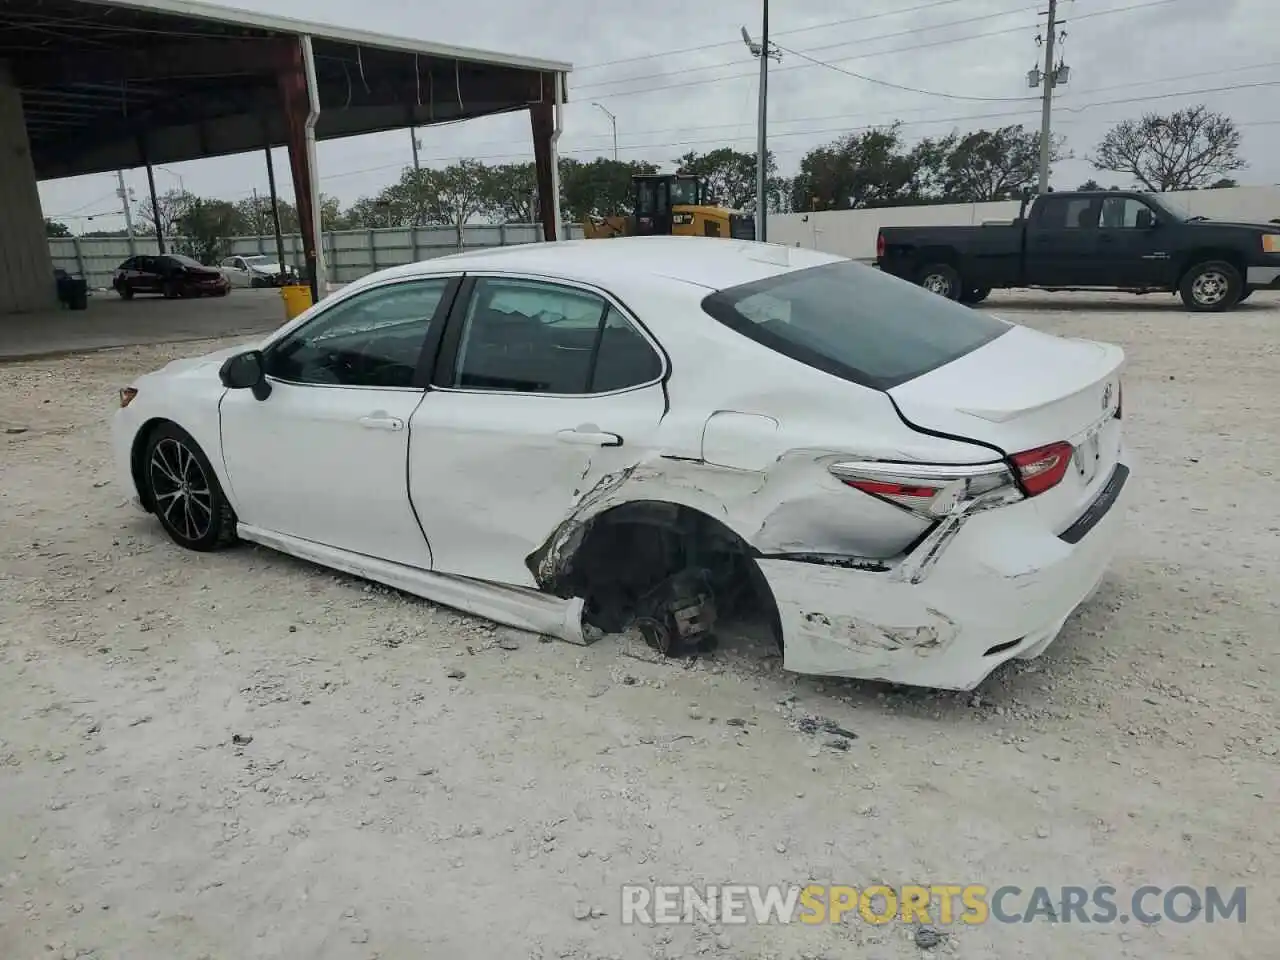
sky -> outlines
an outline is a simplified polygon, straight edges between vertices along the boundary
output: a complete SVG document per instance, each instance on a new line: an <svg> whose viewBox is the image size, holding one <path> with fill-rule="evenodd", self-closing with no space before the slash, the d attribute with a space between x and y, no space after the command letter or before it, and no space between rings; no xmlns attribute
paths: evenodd
<svg viewBox="0 0 1280 960"><path fill-rule="evenodd" d="M598 0L465 0L238 0L233 6L341 26L572 63L560 155L584 159L613 153L610 112L616 117L620 158L660 162L666 170L681 153L724 146L755 150L759 64L743 44L741 27L759 36L761 0L650 0L634 5ZM804 152L846 133L899 120L908 139L1018 123L1039 129L1039 91L1028 88L1026 72L1043 60L1044 1L1003 0L771 0L770 39L781 47L782 62L770 64L768 140L784 174L794 173ZM1054 92L1053 131L1066 136L1071 158L1054 165L1053 186L1069 190L1090 177L1127 187L1123 177L1096 173L1086 159L1101 136L1116 121L1201 103L1231 116L1240 126L1247 168L1233 175L1243 184L1280 184L1280 4L1273 0L1059 0L1062 57L1070 69L1069 81ZM408 130L319 144L320 189L347 204L391 184L412 158ZM437 167L468 156L494 163L532 160L529 117L523 112L418 131L423 162ZM234 200L268 190L261 153L170 165L156 169L157 187ZM81 231L124 227L113 173L41 183L44 213ZM275 153L282 197L291 197L286 154ZM144 170L125 173L139 202L148 195Z"/></svg>

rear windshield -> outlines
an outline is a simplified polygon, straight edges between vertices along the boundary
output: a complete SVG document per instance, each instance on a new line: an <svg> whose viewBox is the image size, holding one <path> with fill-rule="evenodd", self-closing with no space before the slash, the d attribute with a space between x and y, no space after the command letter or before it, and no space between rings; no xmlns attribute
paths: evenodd
<svg viewBox="0 0 1280 960"><path fill-rule="evenodd" d="M701 306L710 316L752 340L811 367L870 388L888 390L966 355L1007 331L1011 325L856 262L839 261L721 290L705 298Z"/></svg>

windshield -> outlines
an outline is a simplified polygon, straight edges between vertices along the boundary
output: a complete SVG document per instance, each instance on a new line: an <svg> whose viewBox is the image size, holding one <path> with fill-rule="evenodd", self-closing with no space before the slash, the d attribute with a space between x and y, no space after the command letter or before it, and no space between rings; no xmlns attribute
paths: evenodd
<svg viewBox="0 0 1280 960"><path fill-rule="evenodd" d="M814 368L872 389L888 390L966 355L1009 330L1010 324L937 295L872 268L850 261L842 261L784 274L714 293L703 301L703 309L720 322L768 348Z"/></svg>
<svg viewBox="0 0 1280 960"><path fill-rule="evenodd" d="M672 205L682 204L689 205L697 205L699 201L699 182L694 179L677 179L671 184L670 201Z"/></svg>
<svg viewBox="0 0 1280 960"><path fill-rule="evenodd" d="M271 262L267 256L263 255L257 255L253 256L248 256L241 258L248 264L262 264Z"/></svg>
<svg viewBox="0 0 1280 960"><path fill-rule="evenodd" d="M192 266L199 267L204 265L191 258L184 255L170 255L169 259L182 265L190 267Z"/></svg>
<svg viewBox="0 0 1280 960"><path fill-rule="evenodd" d="M1189 215L1189 211L1168 197L1145 192L1142 196L1147 203L1172 219L1178 221L1185 221Z"/></svg>

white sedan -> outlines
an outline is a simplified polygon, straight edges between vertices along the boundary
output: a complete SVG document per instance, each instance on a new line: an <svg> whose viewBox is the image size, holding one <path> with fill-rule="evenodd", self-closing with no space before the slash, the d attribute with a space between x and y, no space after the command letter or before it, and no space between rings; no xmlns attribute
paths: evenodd
<svg viewBox="0 0 1280 960"><path fill-rule="evenodd" d="M468 253L382 271L351 284L255 345L173 362L122 390L113 441L121 477L179 545L199 551L248 540L506 624L580 643L635 628L661 651L678 654L753 613L771 626L789 670L969 690L1007 659L1039 655L1099 584L1122 529L1129 468L1121 421L1121 349L1107 344L1053 337L964 307L852 261L800 248L705 238L649 237L527 245Z"/></svg>
<svg viewBox="0 0 1280 960"><path fill-rule="evenodd" d="M282 281L282 275L292 275L291 268L281 266L279 262L264 255L237 255L223 259L219 269L233 286L246 287L278 286Z"/></svg>

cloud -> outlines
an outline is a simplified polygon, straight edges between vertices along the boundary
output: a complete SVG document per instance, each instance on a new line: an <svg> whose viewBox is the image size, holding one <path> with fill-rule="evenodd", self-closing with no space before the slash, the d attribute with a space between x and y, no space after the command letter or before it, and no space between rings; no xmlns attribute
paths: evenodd
<svg viewBox="0 0 1280 960"><path fill-rule="evenodd" d="M529 5L506 0L424 5L418 0L365 0L356 7L346 0L240 0L238 5L302 19L573 62L562 150L569 156L587 157L611 152L611 121L591 104L598 101L616 115L621 157L669 162L685 151L723 145L754 149L758 66L739 36L742 25L759 36L759 0L650 0L640 7L584 0ZM770 145L788 172L806 151L851 129L902 120L907 137L937 136L950 130L1019 123L1038 129L1040 109L1025 74L1042 59L1040 6L1019 0L879 0L871 7L838 0L773 0L772 40L793 51L886 82L952 96L931 96L867 82L788 53L770 70ZM1273 42L1280 15L1274 0L1062 0L1059 14L1066 20L1063 56L1072 69L1069 84L1058 91L1053 130L1065 135L1077 158L1056 166L1055 183L1071 188L1095 173L1083 159L1111 123L1128 117L1203 102L1241 122L1249 168L1239 176L1246 183L1280 182L1280 86L1241 86L1280 80ZM319 145L322 189L348 202L376 192L411 161L408 131ZM501 163L532 158L529 118L518 114L419 131L424 161L437 166L467 155ZM178 164L175 172L192 192L235 198L268 188L261 155ZM106 212L114 206L112 177L100 176L41 185L45 211L52 215L97 203ZM282 194L291 194L286 164L280 156ZM145 176L136 172L130 179L140 197L145 195ZM157 174L160 189L178 185L173 174Z"/></svg>

